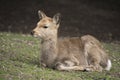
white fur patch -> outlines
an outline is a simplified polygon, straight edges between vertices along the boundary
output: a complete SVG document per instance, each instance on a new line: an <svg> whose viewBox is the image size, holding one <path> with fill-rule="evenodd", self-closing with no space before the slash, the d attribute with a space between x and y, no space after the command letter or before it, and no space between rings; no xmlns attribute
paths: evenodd
<svg viewBox="0 0 120 80"><path fill-rule="evenodd" d="M111 69L112 65L111 60L108 60L107 67L104 69L108 71Z"/></svg>

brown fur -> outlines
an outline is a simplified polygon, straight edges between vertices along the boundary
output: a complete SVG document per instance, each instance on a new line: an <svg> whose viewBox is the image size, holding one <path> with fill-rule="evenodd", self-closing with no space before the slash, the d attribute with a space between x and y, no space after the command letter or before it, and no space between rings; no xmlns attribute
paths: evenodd
<svg viewBox="0 0 120 80"><path fill-rule="evenodd" d="M108 59L109 59L107 54L105 52L100 42L95 38L93 36L87 35L81 37L63 38L57 38L57 34L59 26L59 14L57 14L52 18L48 17L41 11L39 11L39 16L41 19L38 23L36 28L35 28L32 33L34 35L32 36L39 37L42 39L41 46L41 64L45 67L54 68L58 70L80 70L97 71L102 71L107 65Z"/></svg>

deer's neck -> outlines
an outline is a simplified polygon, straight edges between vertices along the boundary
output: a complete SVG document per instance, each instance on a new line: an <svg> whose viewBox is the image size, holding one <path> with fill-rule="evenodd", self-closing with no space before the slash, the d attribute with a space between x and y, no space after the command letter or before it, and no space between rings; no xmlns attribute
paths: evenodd
<svg viewBox="0 0 120 80"><path fill-rule="evenodd" d="M54 62L57 56L58 51L57 42L57 36L53 37L55 38L52 38L45 40L42 41L42 53L41 58L44 63L49 67L51 67L51 66Z"/></svg>

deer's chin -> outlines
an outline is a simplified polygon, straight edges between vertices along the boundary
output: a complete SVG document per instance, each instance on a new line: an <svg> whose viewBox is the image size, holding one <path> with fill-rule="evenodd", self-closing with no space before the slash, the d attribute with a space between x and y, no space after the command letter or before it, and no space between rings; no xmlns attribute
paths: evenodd
<svg viewBox="0 0 120 80"><path fill-rule="evenodd" d="M34 34L33 37L37 38L41 36Z"/></svg>
<svg viewBox="0 0 120 80"><path fill-rule="evenodd" d="M43 38L39 35L33 35L33 37L38 38L42 40Z"/></svg>

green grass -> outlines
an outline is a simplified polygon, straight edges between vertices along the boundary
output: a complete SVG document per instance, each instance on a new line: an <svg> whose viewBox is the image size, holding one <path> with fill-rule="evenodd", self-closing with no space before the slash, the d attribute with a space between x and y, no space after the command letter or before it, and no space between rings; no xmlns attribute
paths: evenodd
<svg viewBox="0 0 120 80"><path fill-rule="evenodd" d="M16 34L4 32L0 32L0 80L120 80L120 46L119 44L111 43L103 43L107 51L108 51L113 64L112 63L112 67L111 71L107 72L108 71L98 72L87 72L73 71L69 72L63 71L59 71L46 68L42 68L39 66L40 48L40 43L39 39L34 38L29 35L20 34Z"/></svg>

